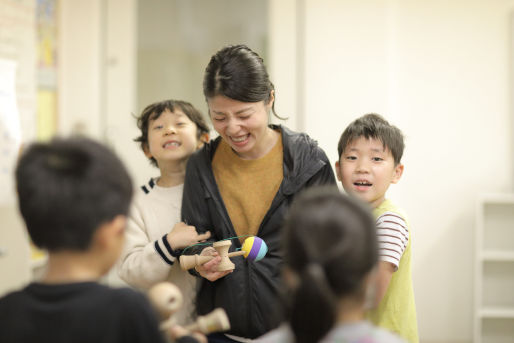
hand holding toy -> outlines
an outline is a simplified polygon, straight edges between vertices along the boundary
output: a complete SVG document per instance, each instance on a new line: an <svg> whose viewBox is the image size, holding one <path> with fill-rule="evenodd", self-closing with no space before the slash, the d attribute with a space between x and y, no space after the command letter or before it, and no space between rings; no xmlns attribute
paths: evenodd
<svg viewBox="0 0 514 343"><path fill-rule="evenodd" d="M266 255L268 249L266 243L260 238L255 236L251 236L245 240L242 246L242 250L229 253L228 251L232 243L228 240L224 240L213 243L213 247L218 253L221 258L221 261L217 268L217 271L224 271L233 270L236 266L230 261L230 257L240 256L243 255L247 260L254 261L258 261ZM179 259L182 270L187 270L206 263L214 258L214 256L198 255L182 255Z"/></svg>

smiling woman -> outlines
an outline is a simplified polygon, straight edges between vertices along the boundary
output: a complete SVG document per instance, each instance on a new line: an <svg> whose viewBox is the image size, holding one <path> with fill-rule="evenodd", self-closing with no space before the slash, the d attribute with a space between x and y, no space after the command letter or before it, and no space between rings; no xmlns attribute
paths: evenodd
<svg viewBox="0 0 514 343"><path fill-rule="evenodd" d="M196 269L202 280L197 298L197 312L202 316L217 307L223 307L227 312L232 327L228 335L210 335L209 341L239 341L243 338L253 339L276 327L281 320L277 306L279 292L281 288L280 269L282 262L280 240L282 222L289 205L297 193L309 187L324 184L335 184L335 178L326 154L306 134L293 132L282 125L269 125L270 112L278 117L274 111L275 91L261 57L245 45L224 47L212 57L206 69L203 86L213 126L220 136L207 144L189 159L184 186L182 209L182 219L195 227L200 233L210 230L214 240L247 235L258 236L268 244L268 254L259 263L249 263L242 259L234 259L235 269L229 277L226 272L216 272L216 266L220 259L215 259ZM233 244L241 249L241 243L236 240Z"/></svg>
<svg viewBox="0 0 514 343"><path fill-rule="evenodd" d="M273 102L272 98L266 105L263 101L252 103L247 103L235 100L222 95L217 95L207 100L214 128L238 156L243 159L257 159L267 154L276 143L279 138L279 132L274 130L268 126L268 114Z"/></svg>

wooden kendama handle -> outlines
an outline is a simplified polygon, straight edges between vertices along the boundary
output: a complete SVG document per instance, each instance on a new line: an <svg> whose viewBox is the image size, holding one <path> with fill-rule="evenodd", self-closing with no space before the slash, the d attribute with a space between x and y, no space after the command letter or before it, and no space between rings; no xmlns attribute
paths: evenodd
<svg viewBox="0 0 514 343"><path fill-rule="evenodd" d="M180 265L183 270L188 270L200 265L202 265L208 262L214 258L213 256L191 255L182 255L179 259L179 261ZM227 257L234 257L243 255L247 252L242 250L240 251L235 251L227 254Z"/></svg>
<svg viewBox="0 0 514 343"><path fill-rule="evenodd" d="M246 254L246 251L240 250L241 251L236 251L228 253L228 257L242 256L242 255Z"/></svg>
<svg viewBox="0 0 514 343"><path fill-rule="evenodd" d="M179 257L179 262L182 270L188 270L193 268L199 265L206 263L214 258L214 256L189 255L183 255Z"/></svg>

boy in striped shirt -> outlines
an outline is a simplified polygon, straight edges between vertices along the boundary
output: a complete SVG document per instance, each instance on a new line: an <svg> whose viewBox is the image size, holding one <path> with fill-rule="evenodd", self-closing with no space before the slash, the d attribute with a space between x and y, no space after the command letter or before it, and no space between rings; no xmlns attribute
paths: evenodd
<svg viewBox="0 0 514 343"><path fill-rule="evenodd" d="M390 185L396 183L400 180L404 167L401 163L404 147L403 133L396 127L391 125L383 118L376 114L367 114L353 121L342 134L338 144L339 159L335 164L336 174L346 193L359 198L370 204L376 219L379 248L379 259L375 295L375 308L368 312L367 317L375 324L397 333L411 343L419 341L410 263L411 257L411 243L409 227L405 214L384 196Z"/></svg>

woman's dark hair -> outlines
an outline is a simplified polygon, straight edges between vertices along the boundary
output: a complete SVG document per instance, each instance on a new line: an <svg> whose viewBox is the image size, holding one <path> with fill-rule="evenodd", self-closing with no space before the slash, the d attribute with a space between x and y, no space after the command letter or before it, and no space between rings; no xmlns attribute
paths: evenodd
<svg viewBox="0 0 514 343"><path fill-rule="evenodd" d="M231 99L243 102L258 102L263 101L267 105L271 99L271 92L274 91L274 85L270 80L265 66L261 57L245 45L231 45L223 48L211 57L210 61L205 70L203 85L204 97L211 98L217 95L222 95ZM272 107L272 111L275 116L280 119L284 119L277 115L273 103Z"/></svg>
<svg viewBox="0 0 514 343"><path fill-rule="evenodd" d="M352 199L333 188L317 187L309 189L300 195L294 202L286 219L284 229L284 258L286 266L298 276L298 283L290 295L290 323L297 343L310 343L319 341L334 325L337 313L337 304L342 296L366 297L363 280L376 264L378 256L375 222L368 208L357 199Z"/></svg>

